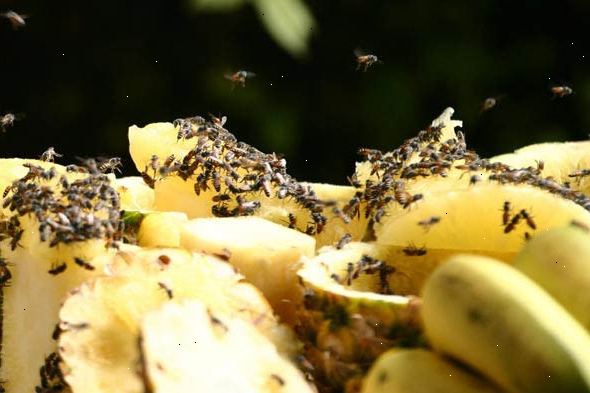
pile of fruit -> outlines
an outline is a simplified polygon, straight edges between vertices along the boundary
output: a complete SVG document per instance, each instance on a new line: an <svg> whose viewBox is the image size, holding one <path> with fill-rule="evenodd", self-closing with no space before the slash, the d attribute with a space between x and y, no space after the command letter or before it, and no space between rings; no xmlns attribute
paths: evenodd
<svg viewBox="0 0 590 393"><path fill-rule="evenodd" d="M310 392L590 392L590 141L533 145L509 154L485 160L467 147L460 121L452 120L450 107L426 128L391 152L364 149L347 186L299 182L288 174L284 157L264 153L236 139L219 120L196 117L129 128L130 154L141 176L116 178L116 160L64 166L54 163L52 153L41 159L0 159L0 190L3 194L0 216L0 393L67 393Z"/></svg>

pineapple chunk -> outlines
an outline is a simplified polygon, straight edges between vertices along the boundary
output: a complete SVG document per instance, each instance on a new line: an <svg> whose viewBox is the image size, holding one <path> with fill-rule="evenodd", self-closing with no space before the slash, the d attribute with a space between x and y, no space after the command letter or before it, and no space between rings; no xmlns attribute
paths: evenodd
<svg viewBox="0 0 590 393"><path fill-rule="evenodd" d="M315 252L315 241L312 237L256 217L237 217L233 218L212 218L194 219L183 227L181 237L181 246L187 249L221 255L225 254L229 260L246 278L250 282L259 288L284 322L293 323L295 319L295 310L297 306L297 279L296 272L299 267L299 261L302 256L312 257Z"/></svg>
<svg viewBox="0 0 590 393"><path fill-rule="evenodd" d="M407 247L411 244L429 249L482 253L502 253L510 257L520 249L525 239L525 233L532 235L552 227L565 225L574 219L586 225L590 225L590 213L582 207L561 197L528 185L497 184L489 183L476 185L468 189L428 194L414 207L375 227L378 243L383 245ZM418 224L433 217L440 217L440 222L428 228ZM503 212L505 201L510 203L505 226ZM524 209L530 218L529 222L521 213ZM515 225L508 227L514 219Z"/></svg>
<svg viewBox="0 0 590 393"><path fill-rule="evenodd" d="M186 214L178 212L150 212L145 214L141 222L137 235L137 240L139 246L146 247L180 247L181 241L181 229L188 221Z"/></svg>
<svg viewBox="0 0 590 393"><path fill-rule="evenodd" d="M210 311L203 303L193 301L180 304L169 303L146 315L141 324L141 346L146 383L152 393L223 392L266 393L278 392L309 393L315 392L300 371L278 354L273 344L250 324L240 319Z"/></svg>
<svg viewBox="0 0 590 393"><path fill-rule="evenodd" d="M104 246L114 235L119 219L119 202L117 193L111 186L113 177L93 172L89 173L70 173L62 166L34 160L0 160L1 187L6 193L0 214L1 232L0 254L2 258L2 280L0 287L2 301L0 371L3 391L10 393L29 393L42 384L40 369L46 362L46 357L57 349L51 335L57 323L60 302L69 289L101 271L102 265L89 263L93 257L109 252ZM98 195L92 196L92 190L98 190Z"/></svg>
<svg viewBox="0 0 590 393"><path fill-rule="evenodd" d="M160 211L173 211L184 212L190 218L241 216L255 215L285 226L295 228L310 235L315 235L319 245L335 243L344 233L350 233L356 241L363 236L367 224L363 216L350 220L340 213L345 203L356 193L352 187L299 183L286 173L286 161L275 154L265 154L246 144L235 140L234 136L218 125L194 118L181 121L179 127L169 123L155 123L142 128L134 126L129 129L130 152L136 166L148 183L154 187L155 196L154 209ZM189 134L181 135L192 121Z"/></svg>
<svg viewBox="0 0 590 393"><path fill-rule="evenodd" d="M115 180L115 187L120 196L122 210L131 211L139 211L154 210L154 200L155 198L154 191L145 184L141 177L123 177Z"/></svg>
<svg viewBox="0 0 590 393"><path fill-rule="evenodd" d="M436 119L431 122L430 127L440 129L440 135L438 138L430 140L436 148L440 148L440 142L444 142L452 139L456 140L457 136L454 128L462 127L463 123L461 120L455 120L451 119L454 112L454 108L448 107ZM355 166L355 176L363 185L368 180L375 181L379 180L382 171L378 169L376 170L372 167L371 163L367 161L357 162ZM418 162L420 158L413 152L408 155L407 160L410 163ZM389 153L385 153L385 158L392 158L392 152ZM420 142L425 146L426 142Z"/></svg>
<svg viewBox="0 0 590 393"><path fill-rule="evenodd" d="M95 278L72 291L60 311L60 325L63 330L59 342L59 353L65 363L64 371L65 379L74 392L97 393L115 392L119 393L144 392L143 382L138 372L141 368L139 349L137 345L141 320L145 314L167 302L177 302L189 299L198 299L221 315L229 314L250 323L279 348L281 354L292 357L297 347L289 330L278 324L270 307L257 289L243 282L230 265L214 257L179 249L158 248L144 249L129 246L114 256L101 258L111 276Z"/></svg>
<svg viewBox="0 0 590 393"><path fill-rule="evenodd" d="M380 250L375 244L361 243L349 243L340 250L329 247L322 249L318 256L304 262L304 267L297 272L301 280L300 295L303 299L303 306L299 312L299 325L297 330L306 347L305 354L314 367L314 375L321 387L330 387L336 391L357 382L381 353L394 346L413 346L422 344L421 322L418 315L420 301L417 297L382 294L396 290L391 284L396 274L395 270L387 270L388 265L379 260ZM368 263L374 265L371 270L365 264L362 270L357 270L365 256Z"/></svg>
<svg viewBox="0 0 590 393"><path fill-rule="evenodd" d="M590 177L586 176L570 176L581 170L590 169L590 141L580 141L578 142L550 143L543 143L526 146L517 150L513 153L499 155L490 159L491 162L501 162L517 168L534 167L541 161L544 163L543 176L551 177L558 182L562 183L569 182L572 188L583 192L590 196Z"/></svg>

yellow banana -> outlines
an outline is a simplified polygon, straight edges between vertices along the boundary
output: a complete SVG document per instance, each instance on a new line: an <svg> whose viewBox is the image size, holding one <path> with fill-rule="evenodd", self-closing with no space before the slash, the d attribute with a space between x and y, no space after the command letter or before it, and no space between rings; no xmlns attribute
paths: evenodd
<svg viewBox="0 0 590 393"><path fill-rule="evenodd" d="M439 267L427 281L424 289L423 317L426 335L435 349L454 357L480 372L509 392L590 392L590 336L578 322L556 301L533 281L509 265L490 258L471 255L457 255Z"/></svg>

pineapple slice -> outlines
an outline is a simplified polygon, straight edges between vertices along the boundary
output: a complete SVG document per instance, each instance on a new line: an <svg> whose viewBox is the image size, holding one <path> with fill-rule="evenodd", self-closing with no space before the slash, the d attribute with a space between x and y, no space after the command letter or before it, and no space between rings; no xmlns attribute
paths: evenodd
<svg viewBox="0 0 590 393"><path fill-rule="evenodd" d="M522 246L527 237L552 227L565 225L574 219L586 225L590 224L590 212L569 200L528 185L503 185L488 183L474 186L468 189L428 194L414 207L376 227L377 242L382 245L404 247L425 247L429 250L446 250L450 252L468 252L492 255L507 262ZM438 216L439 222L430 226L421 225L433 218Z"/></svg>
<svg viewBox="0 0 590 393"><path fill-rule="evenodd" d="M185 213L177 212L149 212L144 215L137 233L137 244L143 247L181 247L181 231L184 225L188 224L188 219Z"/></svg>
<svg viewBox="0 0 590 393"><path fill-rule="evenodd" d="M457 136L455 128L464 126L462 120L456 120L450 119L454 113L454 108L448 107L443 111L439 117L432 121L427 130L422 131L423 135L416 138L405 143L408 149L400 149L394 152L383 153L383 158L387 160L399 158L410 163L417 163L420 159L415 148L410 146L410 141L418 143L422 148L431 142L434 148L440 149L441 143L450 140L456 140ZM373 181L379 181L383 168L377 167L373 168L372 163L368 161L356 162L355 169L355 177L362 185L368 180Z"/></svg>
<svg viewBox="0 0 590 393"><path fill-rule="evenodd" d="M59 353L65 363L64 378L74 392L95 393L117 392L121 393L144 392L143 382L138 372L141 368L140 353L137 346L140 323L145 314L167 302L177 302L189 299L198 299L221 315L229 314L252 324L263 335L276 345L280 353L287 357L295 354L298 347L289 330L278 323L270 307L257 289L241 280L230 265L214 257L179 249L158 248L148 249L128 246L114 256L104 256L100 258L111 276L99 277L85 283L71 292L60 311L60 325L63 330L59 340Z"/></svg>
<svg viewBox="0 0 590 393"><path fill-rule="evenodd" d="M290 324L294 323L298 297L296 272L300 265L301 256L312 257L315 253L315 242L313 238L296 231L257 217L231 217L229 218L205 218L192 220L182 228L181 239L181 246L187 249L225 256L246 278L250 282L260 289L283 321Z"/></svg>
<svg viewBox="0 0 590 393"><path fill-rule="evenodd" d="M58 318L59 303L69 289L101 271L102 265L88 263L95 256L109 252L105 246L115 235L119 220L119 196L111 185L113 177L99 173L91 167L90 173L68 172L63 166L34 160L7 159L0 161L0 186L4 192L4 200L0 215L0 240L1 272L0 287L2 306L1 317L0 379L3 391L10 393L29 393L49 382L57 392L60 384L43 373L56 358L49 355L56 351L56 344L52 337Z"/></svg>
<svg viewBox="0 0 590 393"><path fill-rule="evenodd" d="M590 141L579 141L577 142L551 143L543 143L526 146L517 150L513 153L499 155L490 159L491 162L501 162L516 167L523 167L536 166L541 160L545 166L541 173L547 177L551 177L556 181L562 183L569 182L571 187L575 190L581 191L590 196L590 183L589 179L590 171L586 173L579 172L585 169L590 169Z"/></svg>
<svg viewBox="0 0 590 393"><path fill-rule="evenodd" d="M134 126L129 129L130 153L143 178L155 189L155 210L184 212L191 218L255 215L317 237L319 245L332 244L345 233L349 233L358 241L364 233L366 220L360 216L350 219L342 214L343 205L356 193L352 187L299 183L286 173L286 162L275 154L265 154L244 143L236 141L234 136L217 124L206 122L200 118L178 120L179 126L168 123L150 124L143 128Z"/></svg>
<svg viewBox="0 0 590 393"><path fill-rule="evenodd" d="M299 270L301 296L304 300L299 315L298 333L306 345L305 355L314 367L314 376L326 391L339 391L346 386L354 386L381 353L394 346L414 346L422 344L421 323L418 315L420 302L417 297L388 294L396 290L391 284L396 272L380 259L381 250L376 245L367 243L349 243L341 249L324 248L318 256L305 262L303 268Z"/></svg>
<svg viewBox="0 0 590 393"><path fill-rule="evenodd" d="M279 392L310 393L315 392L301 372L292 364L279 355L274 345L250 324L241 319L213 312L200 302L192 301L181 304L167 303L158 310L147 313L141 324L141 345L146 387L152 393L223 392L266 393Z"/></svg>
<svg viewBox="0 0 590 393"><path fill-rule="evenodd" d="M141 177L123 177L115 180L115 187L120 196L122 210L131 211L145 211L154 209L154 201L155 197L153 189L146 185Z"/></svg>

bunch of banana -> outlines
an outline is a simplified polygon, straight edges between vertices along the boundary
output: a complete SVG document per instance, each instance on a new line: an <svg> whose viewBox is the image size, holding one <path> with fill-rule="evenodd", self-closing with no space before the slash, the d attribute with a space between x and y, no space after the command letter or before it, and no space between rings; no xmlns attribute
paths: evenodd
<svg viewBox="0 0 590 393"><path fill-rule="evenodd" d="M64 166L37 160L4 159L0 161L0 191L4 192L0 218L0 391L11 393L54 392L300 392L469 392L590 391L590 280L589 211L587 142L534 145L508 155L485 160L467 148L461 122L453 119L450 108L417 135L388 153L364 148L348 186L299 182L287 173L286 160L238 141L222 124L196 117L129 129L130 153L141 176L117 178L91 159L82 166Z"/></svg>

